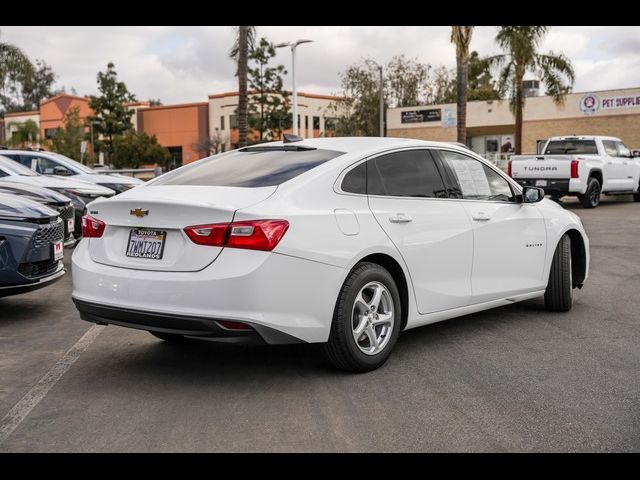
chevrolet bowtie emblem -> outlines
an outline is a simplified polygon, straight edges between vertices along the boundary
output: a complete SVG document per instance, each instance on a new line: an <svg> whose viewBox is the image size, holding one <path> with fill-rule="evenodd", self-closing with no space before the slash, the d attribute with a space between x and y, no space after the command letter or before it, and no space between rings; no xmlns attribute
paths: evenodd
<svg viewBox="0 0 640 480"><path fill-rule="evenodd" d="M150 210L146 209L137 208L135 209L130 210L130 215L133 215L139 218L141 218L148 215Z"/></svg>

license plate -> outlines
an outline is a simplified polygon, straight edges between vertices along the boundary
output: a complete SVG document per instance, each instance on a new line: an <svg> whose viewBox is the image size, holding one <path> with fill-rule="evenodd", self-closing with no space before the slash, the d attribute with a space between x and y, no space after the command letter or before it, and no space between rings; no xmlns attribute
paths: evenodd
<svg viewBox="0 0 640 480"><path fill-rule="evenodd" d="M75 222L74 218L69 218L71 219L67 219L67 232L71 233L74 232L75 226Z"/></svg>
<svg viewBox="0 0 640 480"><path fill-rule="evenodd" d="M535 185L535 186L540 187L546 187L548 184L547 180L536 180Z"/></svg>
<svg viewBox="0 0 640 480"><path fill-rule="evenodd" d="M166 236L166 232L162 231L143 229L134 229L130 231L126 254L127 257L154 259L158 260L162 258Z"/></svg>
<svg viewBox="0 0 640 480"><path fill-rule="evenodd" d="M57 261L63 258L64 254L63 243L63 241L58 241L53 244L54 261Z"/></svg>

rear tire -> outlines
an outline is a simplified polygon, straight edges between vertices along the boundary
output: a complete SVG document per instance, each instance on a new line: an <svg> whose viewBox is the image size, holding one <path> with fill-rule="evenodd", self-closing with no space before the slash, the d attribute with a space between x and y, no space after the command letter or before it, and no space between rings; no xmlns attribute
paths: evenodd
<svg viewBox="0 0 640 480"><path fill-rule="evenodd" d="M640 202L640 185L639 183L637 194L636 192L633 196L634 202Z"/></svg>
<svg viewBox="0 0 640 480"><path fill-rule="evenodd" d="M597 178L591 177L588 181L586 190L585 194L579 197L583 207L586 208L596 208L600 202L601 188L600 183Z"/></svg>
<svg viewBox="0 0 640 480"><path fill-rule="evenodd" d="M573 288L572 281L571 248L571 241L568 235L564 235L560 240L558 244L553 258L547 287L544 296L546 309L550 311L561 312L566 312L570 310L572 306L572 292Z"/></svg>
<svg viewBox="0 0 640 480"><path fill-rule="evenodd" d="M402 309L399 292L394 279L388 271L377 264L365 262L356 265L343 284L336 303L329 339L323 346L323 351L328 362L336 368L348 372L367 372L378 368L386 362L399 336L402 319Z"/></svg>
<svg viewBox="0 0 640 480"><path fill-rule="evenodd" d="M157 332L150 331L149 333L158 338L165 341L173 343L183 342L187 339L184 336L176 334Z"/></svg>

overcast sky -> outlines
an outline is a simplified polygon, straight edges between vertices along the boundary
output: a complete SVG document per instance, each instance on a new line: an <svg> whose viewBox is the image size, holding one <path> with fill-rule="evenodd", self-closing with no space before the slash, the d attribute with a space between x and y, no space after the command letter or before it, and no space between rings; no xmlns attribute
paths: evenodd
<svg viewBox="0 0 640 480"><path fill-rule="evenodd" d="M205 101L208 94L237 89L233 63L227 56L233 41L233 27L141 26L111 27L107 26L59 27L0 26L2 40L20 46L32 59L43 58L59 76L57 85L75 89L81 95L96 93L96 73L111 61L115 63L119 77L139 99L159 98L166 104L172 103ZM449 26L368 27L338 26L260 26L257 33L275 43L303 38L313 39L314 43L301 46L298 51L297 80L299 90L316 93L337 93L339 89L338 74L348 65L362 57L370 57L380 62L386 62L393 56L401 53L426 63L451 67L455 65L454 49L449 40ZM576 71L575 92L640 86L640 27L608 27L604 26L574 27L552 27L542 49L562 52L570 57ZM497 27L476 27L471 48L484 55L498 52L493 42ZM281 48L276 59L290 70L290 50ZM289 74L284 84L290 89L291 81Z"/></svg>

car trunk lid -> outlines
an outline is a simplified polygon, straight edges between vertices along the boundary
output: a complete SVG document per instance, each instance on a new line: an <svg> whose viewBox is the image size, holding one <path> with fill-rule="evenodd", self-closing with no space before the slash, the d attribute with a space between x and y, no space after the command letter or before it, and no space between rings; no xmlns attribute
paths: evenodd
<svg viewBox="0 0 640 480"><path fill-rule="evenodd" d="M130 190L110 199L92 203L89 208L89 215L105 223L106 227L101 238L88 238L91 258L98 263L125 268L164 271L199 271L215 260L221 251L221 247L197 245L190 240L183 229L188 226L232 222L236 210L256 204L272 195L277 187L252 188L199 186L149 186ZM132 255L149 255L139 257L127 256ZM145 252L146 244L151 248ZM149 240L147 244L141 242Z"/></svg>

